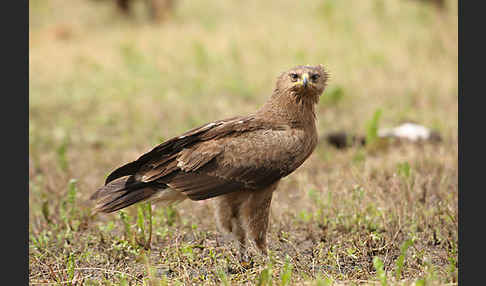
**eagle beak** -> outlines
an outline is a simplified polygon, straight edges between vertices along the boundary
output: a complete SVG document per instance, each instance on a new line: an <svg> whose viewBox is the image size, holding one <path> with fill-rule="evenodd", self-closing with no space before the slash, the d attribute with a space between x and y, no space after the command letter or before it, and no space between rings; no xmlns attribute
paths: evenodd
<svg viewBox="0 0 486 286"><path fill-rule="evenodd" d="M309 74L305 73L303 75L303 87L306 88L308 84L308 75Z"/></svg>

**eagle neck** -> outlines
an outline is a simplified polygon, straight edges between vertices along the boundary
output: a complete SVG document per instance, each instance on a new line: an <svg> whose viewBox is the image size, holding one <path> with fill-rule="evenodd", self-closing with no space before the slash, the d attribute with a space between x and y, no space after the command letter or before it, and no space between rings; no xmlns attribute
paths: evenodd
<svg viewBox="0 0 486 286"><path fill-rule="evenodd" d="M301 95L288 92L281 92L276 88L270 98L257 112L257 116L280 123L285 123L292 127L311 128L315 129L315 122L316 118L315 111L315 104L317 103L318 97L311 95Z"/></svg>

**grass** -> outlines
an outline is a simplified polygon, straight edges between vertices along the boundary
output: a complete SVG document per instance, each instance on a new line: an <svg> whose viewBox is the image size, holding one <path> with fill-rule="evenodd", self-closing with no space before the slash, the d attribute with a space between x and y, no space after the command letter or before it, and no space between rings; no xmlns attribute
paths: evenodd
<svg viewBox="0 0 486 286"><path fill-rule="evenodd" d="M341 1L178 1L172 18L155 26L142 11L132 20L118 14L112 1L92 1L30 0L29 17L29 280L31 284L50 283L54 285L137 285L235 284L284 285L457 285L458 169L457 3L448 0L444 12L417 1L397 0ZM270 254L268 258L256 257L249 263L239 263L235 247L215 227L211 202L184 202L176 206L133 206L119 213L92 216L89 197L115 167L132 160L159 143L203 123L253 111L265 101L272 91L276 76L293 65L308 64L326 64L331 74L328 90L322 96L317 112L319 134L339 130L362 134L374 141L378 127L390 127L404 120L411 120L439 130L444 140L437 144L414 144L376 141L371 146L337 150L322 141L311 157L294 173L282 181L272 203L269 236Z"/></svg>

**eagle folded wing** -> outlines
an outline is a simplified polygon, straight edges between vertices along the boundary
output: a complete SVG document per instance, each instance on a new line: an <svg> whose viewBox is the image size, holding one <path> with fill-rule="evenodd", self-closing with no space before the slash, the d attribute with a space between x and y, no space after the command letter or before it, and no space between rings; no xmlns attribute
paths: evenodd
<svg viewBox="0 0 486 286"><path fill-rule="evenodd" d="M107 179L107 183L117 178L132 174L135 181L146 183L155 182L165 184L171 188L185 193L190 198L194 200L200 200L244 189L256 189L271 184L283 176L283 172L273 150L265 150L258 146L259 136L264 136L266 131L286 129L284 127L266 122L257 121L252 117L239 117L213 122L194 129L161 144L135 161L127 164L114 171ZM274 148L278 148L279 141L275 144ZM258 136L248 135L254 133Z"/></svg>
<svg viewBox="0 0 486 286"><path fill-rule="evenodd" d="M105 185L114 180L121 177L131 175L137 172L142 168L147 168L148 167L143 165L151 165L154 163L159 165L164 163L164 160L168 160L184 148L192 145L197 142L213 139L212 138L217 135L222 136L229 131L236 131L227 127L222 130L219 128L214 131L207 134L210 130L223 125L229 125L231 128L232 123L241 121L245 122L250 120L253 118L249 117L236 117L224 120L215 121L190 130L180 136L172 138L163 143L160 144L141 156L136 160L126 164L118 168L108 175L105 181Z"/></svg>
<svg viewBox="0 0 486 286"><path fill-rule="evenodd" d="M223 139L205 142L201 144L193 149L185 149L177 159L177 164L180 170L174 176L167 179L162 178L156 181L165 183L172 188L180 191L186 194L190 198L194 200L201 200L240 190L248 190L261 188L272 183L283 175L279 165L265 164L259 164L260 161L253 160L249 157L261 155L256 152L248 152L244 154L228 149L228 141L234 138ZM241 160L235 161L231 159L235 156L241 157Z"/></svg>

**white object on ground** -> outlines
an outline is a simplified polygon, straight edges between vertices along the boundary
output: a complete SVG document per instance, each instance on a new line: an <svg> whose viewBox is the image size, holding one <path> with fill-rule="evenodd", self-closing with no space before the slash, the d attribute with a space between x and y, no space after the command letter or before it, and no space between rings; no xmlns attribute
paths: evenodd
<svg viewBox="0 0 486 286"><path fill-rule="evenodd" d="M407 139L412 140L410 141L426 140L430 139L431 135L431 130L423 126L413 123L405 123L393 128L384 128L378 130L378 137L395 137Z"/></svg>

